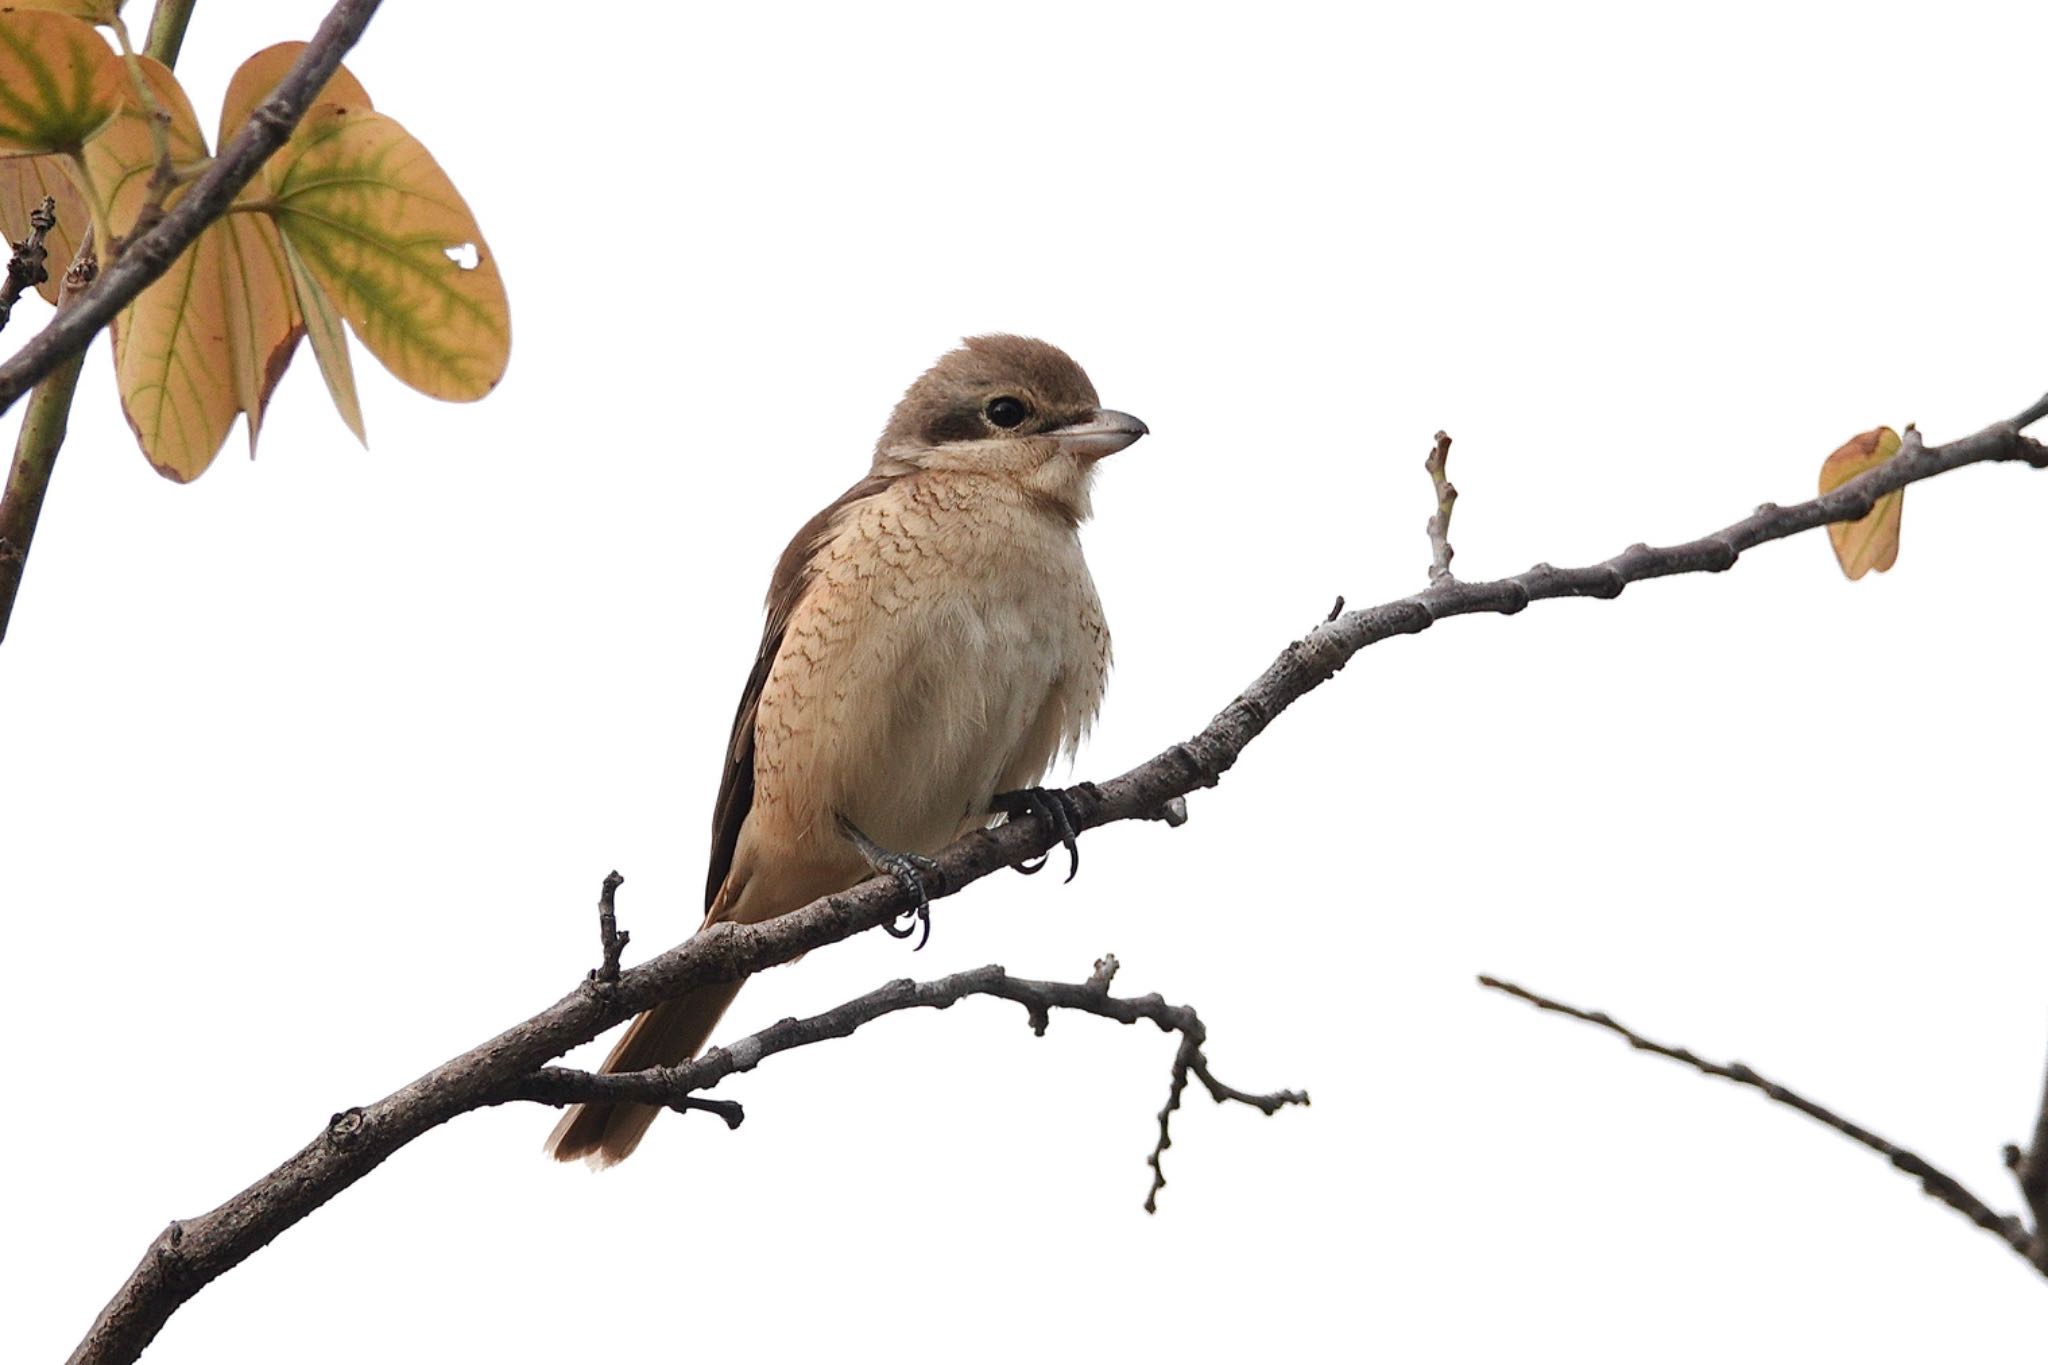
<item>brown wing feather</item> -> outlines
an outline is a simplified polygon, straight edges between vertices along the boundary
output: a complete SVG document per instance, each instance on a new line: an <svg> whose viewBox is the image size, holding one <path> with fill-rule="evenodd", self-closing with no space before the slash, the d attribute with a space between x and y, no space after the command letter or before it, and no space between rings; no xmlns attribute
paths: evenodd
<svg viewBox="0 0 2048 1365"><path fill-rule="evenodd" d="M870 473L806 522L785 548L776 566L767 597L763 636L736 713L713 815L711 854L707 874L705 901L708 916L731 867L742 827L753 804L755 725L762 693L781 646L788 619L812 579L811 558L843 512L855 504L888 488L900 475Z"/></svg>

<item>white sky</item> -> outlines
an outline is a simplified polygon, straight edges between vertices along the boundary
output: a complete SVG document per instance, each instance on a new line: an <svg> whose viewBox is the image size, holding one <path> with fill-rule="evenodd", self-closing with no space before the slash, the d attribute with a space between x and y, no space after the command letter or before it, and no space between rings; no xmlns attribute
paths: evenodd
<svg viewBox="0 0 2048 1365"><path fill-rule="evenodd" d="M1117 675L1076 777L1112 776L1198 728L1340 593L1367 605L1423 584L1429 435L1453 432L1458 570L1481 577L1690 537L1810 491L1820 459L1858 430L1916 420L1939 441L2016 411L2043 390L2039 65L2048 19L2018 7L1532 7L680 6L667 13L391 3L350 63L380 104L432 147L479 213L514 300L514 360L494 397L459 409L404 392L358 351L372 450L354 448L302 352L250 465L240 436L196 486L161 481L136 453L95 353L0 666L0 1026L11 1040L0 1356L60 1358L165 1221L205 1211L297 1149L334 1110L371 1100L560 996L595 959L594 892L615 865L637 952L694 927L718 753L757 636L759 592L792 527L856 476L900 389L962 334L1003 328L1053 339L1155 434L1105 465L1087 545L1117 639ZM1305 1085L1316 1105L1271 1119L1193 1099L1179 1121L1160 1215L1139 1211L1171 1041L1075 1016L1034 1042L1017 1010L982 1001L776 1060L719 1092L747 1103L746 1127L665 1117L635 1160L600 1179L541 1160L551 1112L505 1108L439 1130L201 1295L159 1338L151 1362L357 1361L379 1341L408 1359L1184 1358L1639 1360L1989 1358L2036 1338L2048 1284L1880 1160L1785 1110L1473 987L1475 971L1503 974L1802 1088L2016 1207L1998 1148L2031 1124L2048 1043L2040 866L2042 474L1995 466L1913 489L1898 570L1849 586L1817 535L1753 552L1735 572L1463 622L1375 648L1276 724L1180 830L1134 823L1089 835L1078 882L1000 876L941 906L925 953L873 934L751 984L725 1034L828 1006L890 978L984 964L1075 980L1113 949L1128 987L1197 1005L1221 1076L1249 1089ZM203 0L180 67L207 126L241 55L315 27L322 5Z"/></svg>

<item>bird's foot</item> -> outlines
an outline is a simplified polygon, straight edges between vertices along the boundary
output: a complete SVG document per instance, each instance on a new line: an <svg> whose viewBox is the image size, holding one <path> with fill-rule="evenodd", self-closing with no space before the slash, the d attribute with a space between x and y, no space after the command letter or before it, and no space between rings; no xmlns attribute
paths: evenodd
<svg viewBox="0 0 2048 1365"><path fill-rule="evenodd" d="M837 822L841 832L861 855L875 873L892 875L916 898L913 909L904 913L911 916L910 922L900 927L893 921L883 923L884 930L895 938L908 938L922 930L922 934L913 951L921 950L929 940L931 929L929 896L925 879L938 874L938 864L933 860L920 854L893 851L880 846L844 817L840 815Z"/></svg>
<svg viewBox="0 0 2048 1365"><path fill-rule="evenodd" d="M1075 826L1079 819L1078 809L1065 791L1036 787L995 794L991 801L992 809L1006 814L1012 821L1026 814L1040 820L1054 833L1070 858L1070 869L1066 881L1071 882L1078 871L1079 860ZM1016 871L1033 876L1044 868L1050 856L1049 852L1034 861L1027 860L1013 865Z"/></svg>

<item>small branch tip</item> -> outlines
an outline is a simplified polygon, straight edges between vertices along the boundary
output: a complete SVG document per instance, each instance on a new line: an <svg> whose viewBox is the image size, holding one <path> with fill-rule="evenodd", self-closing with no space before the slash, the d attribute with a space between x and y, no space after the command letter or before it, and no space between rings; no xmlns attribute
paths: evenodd
<svg viewBox="0 0 2048 1365"><path fill-rule="evenodd" d="M1626 1041L1631 1048L1672 1059L1705 1074L1756 1089L1772 1101L1795 1110L1888 1159L1892 1166L1915 1177L1925 1192L1997 1236L2018 1253L2033 1262L2037 1237L2030 1236L2017 1218L1997 1213L1957 1180L1914 1153L1903 1148L1762 1075L1740 1061L1718 1063L1699 1057L1688 1049L1657 1042L1631 1030L1602 1011L1585 1010L1492 977L1479 976L1479 985L1519 998L1542 1010L1560 1013L1611 1032Z"/></svg>
<svg viewBox="0 0 2048 1365"><path fill-rule="evenodd" d="M1433 552L1428 578L1432 587L1456 582L1449 566L1455 553L1447 537L1458 491L1447 479L1447 461L1453 438L1440 430L1435 436L1432 448L1424 463L1425 471L1430 475L1436 496L1436 510L1424 526Z"/></svg>

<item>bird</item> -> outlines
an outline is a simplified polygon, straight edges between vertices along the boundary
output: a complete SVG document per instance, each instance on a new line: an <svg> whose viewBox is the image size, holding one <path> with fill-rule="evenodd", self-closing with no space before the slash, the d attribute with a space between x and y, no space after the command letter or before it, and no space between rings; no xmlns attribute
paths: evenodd
<svg viewBox="0 0 2048 1365"><path fill-rule="evenodd" d="M887 871L913 885L927 936L930 922L921 879L932 853L999 814L1046 818L1078 869L1068 806L1033 784L1086 736L1100 705L1111 660L1110 632L1079 541L1098 461L1149 434L1139 418L1102 407L1090 378L1063 350L1037 339L999 333L967 338L907 388L878 439L867 474L797 530L770 576L761 642L737 707L713 812L704 924L763 922ZM675 1064L695 1058L738 991L738 982L702 986L638 1015L599 1069L607 1075ZM662 1107L636 1103L585 1103L568 1108L545 1145L554 1158L605 1168L632 1154Z"/></svg>

